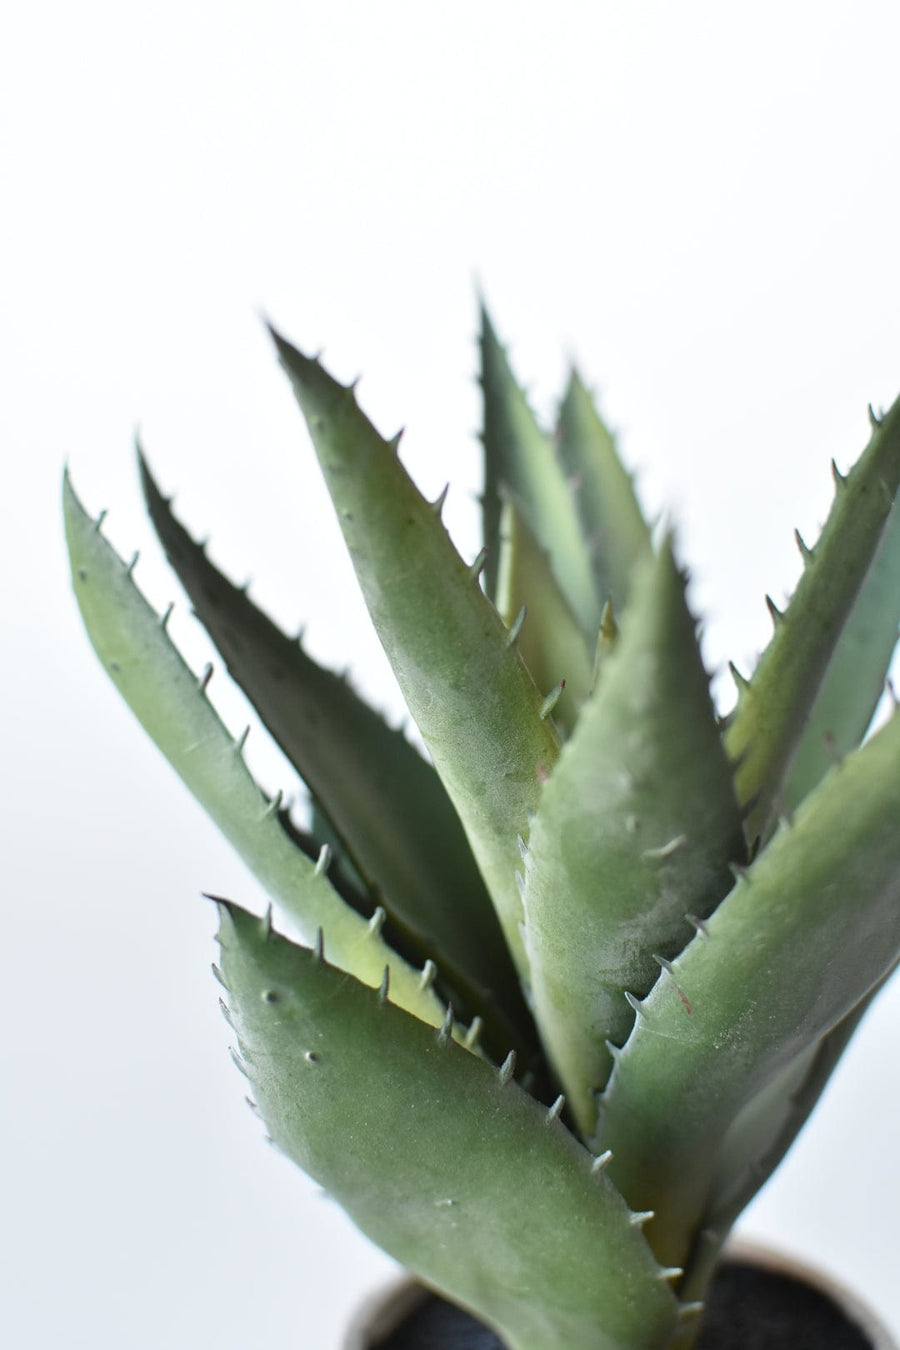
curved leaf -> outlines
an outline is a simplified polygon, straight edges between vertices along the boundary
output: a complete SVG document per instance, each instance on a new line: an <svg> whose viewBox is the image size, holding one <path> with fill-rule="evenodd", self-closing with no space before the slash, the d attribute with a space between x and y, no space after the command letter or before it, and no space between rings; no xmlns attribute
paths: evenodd
<svg viewBox="0 0 900 1350"><path fill-rule="evenodd" d="M896 498L873 558L818 691L807 726L790 769L781 798L789 811L795 809L841 756L856 748L863 740L881 698L896 645L900 620L900 506Z"/></svg>
<svg viewBox="0 0 900 1350"><path fill-rule="evenodd" d="M436 960L443 980L463 1002L469 1014L491 1018L492 990L497 1001L498 1043L502 1055L532 1026L495 913L457 815L433 767L352 690L346 680L319 666L215 567L174 516L140 454L141 477L150 515L170 562L186 590L197 615L272 736L303 779L337 835L344 852L387 912L414 940L422 955ZM512 1030L503 1009L509 1009L520 1031Z"/></svg>
<svg viewBox="0 0 900 1350"><path fill-rule="evenodd" d="M659 961L676 957L694 932L686 915L706 916L731 885L730 862L741 862L743 845L740 817L681 578L667 542L658 558L647 560L636 577L633 595L615 649L604 663L599 682L546 785L530 831L525 871L526 938L537 1022L583 1135L592 1136L596 1122L596 1094L605 1084L612 1062L608 1041L620 1046L628 1035L635 1014L627 999L648 994L659 973Z"/></svg>
<svg viewBox="0 0 900 1350"><path fill-rule="evenodd" d="M486 311L482 306L481 356L484 409L485 491L484 495L485 539L488 549L488 594L496 596L497 564L492 561L498 536L501 498L505 491L515 495L540 545L548 552L554 574L586 637L593 640L601 623L602 599L596 588L590 556L575 506L574 495L552 441L540 429L523 392L516 382L504 350L498 340Z"/></svg>
<svg viewBox="0 0 900 1350"><path fill-rule="evenodd" d="M493 901L520 976L527 980L527 964L520 932L522 909L515 877L520 859L516 840L538 800L540 782L558 755L558 739L550 721L542 716L542 699L501 619L477 583L477 568L468 568L454 548L436 508L425 501L399 461L395 445L384 441L358 407L352 391L338 384L318 365L273 333L280 356L306 420L371 617L409 708L462 822Z"/></svg>
<svg viewBox="0 0 900 1350"><path fill-rule="evenodd" d="M678 1305L623 1199L564 1126L517 1086L507 1066L498 1072L349 977L288 942L234 906L221 906L222 967L243 1063L262 1116L279 1147L332 1194L366 1234L407 1267L494 1326L511 1350L658 1350L675 1326Z"/></svg>
<svg viewBox="0 0 900 1350"><path fill-rule="evenodd" d="M894 965L900 949L900 719L896 718L832 772L798 810L791 826L784 825L640 1006L634 1029L619 1057L603 1100L602 1140L613 1152L613 1175L631 1203L656 1210L657 1217L647 1232L661 1258L681 1265L709 1197L719 1164L719 1152L710 1142L722 1139L750 1101L803 1054L832 1032Z"/></svg>
<svg viewBox="0 0 900 1350"><path fill-rule="evenodd" d="M81 506L66 475L64 486L64 510L74 589L89 638L106 671L133 712L191 792L306 940L315 942L318 929L324 929L332 958L368 984L379 985L385 965L391 966L395 996L412 1014L433 1025L440 1025L446 1011L419 972L400 959L379 937L379 920L368 921L346 905L320 870L290 839L277 818L277 802L268 802L247 770L240 744L231 737L206 697L204 681L196 678L167 637L164 620L154 612L132 581L131 568L122 561Z"/></svg>
<svg viewBox="0 0 900 1350"><path fill-rule="evenodd" d="M556 581L546 552L542 549L514 499L510 496L504 503L500 531L500 571L498 581L498 608L507 626L515 623L525 610L518 639L519 650L538 688L549 692L564 682L564 690L553 708L553 720L569 734L575 724L579 710L590 694L593 681L593 664L584 635Z"/></svg>
<svg viewBox="0 0 900 1350"><path fill-rule="evenodd" d="M601 418L589 393L577 372L573 371L560 411L558 434L560 456L568 474L575 483L575 505L590 544L597 589L602 599L609 599L620 612L627 602L633 574L640 561L651 553L651 535L636 496L631 478L619 459L614 438Z"/></svg>
<svg viewBox="0 0 900 1350"><path fill-rule="evenodd" d="M729 752L737 764L736 779L740 801L750 807L745 826L748 842L768 838L790 763L799 745L823 677L871 565L900 483L900 398L874 430L866 449L846 479L836 473L836 493L829 516L784 615L772 609L776 628L750 683L739 685L739 701L725 740Z"/></svg>

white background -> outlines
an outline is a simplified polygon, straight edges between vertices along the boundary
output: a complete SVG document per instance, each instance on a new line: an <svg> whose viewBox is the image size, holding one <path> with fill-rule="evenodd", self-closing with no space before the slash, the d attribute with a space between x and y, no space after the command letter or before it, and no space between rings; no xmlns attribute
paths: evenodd
<svg viewBox="0 0 900 1350"><path fill-rule="evenodd" d="M729 654L746 667L769 633L762 592L781 598L797 577L794 525L812 539L829 506L831 455L846 469L867 439L866 404L888 405L900 389L900 115L896 78L900 12L894 4L620 0L415 3L159 0L152 4L33 2L0 27L0 367L2 371L3 805L0 1336L17 1350L297 1346L333 1350L355 1300L392 1270L308 1181L264 1145L228 1056L211 976L213 918L201 889L259 904L260 894L118 702L82 636L66 577L57 499L64 457L90 510L110 507L109 533L122 551L144 550L137 577L158 606L176 595L142 518L130 449L136 423L161 480L218 559L286 624L308 623L308 643L398 717L399 704L364 620L299 420L258 318L264 312L344 379L364 371L361 401L385 433L405 423L404 457L429 493L453 479L449 520L464 551L476 552L475 282L481 284L539 411L548 418L572 356L597 387L651 511L671 503L715 667ZM748 1213L742 1229L807 1255L847 1279L900 1330L896 1224L899 989L872 1013L795 1155ZM269 787L293 785L255 731L249 756ZM208 653L183 605L171 628L198 666ZM246 713L220 674L213 682L227 717L238 728Z"/></svg>

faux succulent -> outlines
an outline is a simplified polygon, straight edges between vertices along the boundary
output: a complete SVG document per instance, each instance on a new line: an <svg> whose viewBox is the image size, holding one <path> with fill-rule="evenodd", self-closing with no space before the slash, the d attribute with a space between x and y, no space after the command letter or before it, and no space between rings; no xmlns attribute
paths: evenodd
<svg viewBox="0 0 900 1350"><path fill-rule="evenodd" d="M143 486L154 526L202 624L309 792L311 810L303 824L256 784L206 693L210 672L191 672L119 558L65 483L65 512L75 591L97 655L149 734L270 893L274 910L262 918L219 900L221 971L239 1062L274 1141L343 1205L362 1230L420 1277L493 1327L510 1350L651 1350L692 1344L715 1259L736 1216L783 1156L900 949L900 716L865 738L883 690L900 620L900 401L872 423L871 440L846 478L834 468L835 500L816 544L802 543L803 575L766 648L728 717L717 716L671 538L649 529L611 438L578 374L571 375L553 439L538 426L486 315L481 340L485 454L484 551L471 563L460 557L441 520L442 499L427 502L346 387L275 334L275 344L306 420L371 617L431 758L427 759L218 571L173 515L141 457Z"/></svg>

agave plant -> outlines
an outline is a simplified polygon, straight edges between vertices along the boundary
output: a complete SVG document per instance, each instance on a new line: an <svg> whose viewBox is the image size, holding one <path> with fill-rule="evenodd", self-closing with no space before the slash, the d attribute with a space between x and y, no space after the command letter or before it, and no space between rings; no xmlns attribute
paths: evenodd
<svg viewBox="0 0 900 1350"><path fill-rule="evenodd" d="M649 529L610 435L577 373L564 393L555 440L539 428L486 315L481 340L485 454L484 549L472 563L460 557L441 519L442 500L427 502L346 387L276 334L275 343L309 429L373 622L429 754L428 760L223 576L177 520L140 457L147 507L169 559L227 667L307 787L312 808L302 824L251 778L241 748L206 697L210 672L192 673L120 559L65 482L65 513L75 590L92 644L115 684L170 762L267 889L276 913L257 918L230 901L218 900L221 970L240 1065L273 1140L343 1205L361 1229L424 1281L490 1325L511 1350L649 1350L694 1342L705 1292L729 1227L790 1146L862 1014L900 954L900 717L865 739L885 682L900 619L900 401L873 422L870 442L846 478L834 468L835 500L815 546L802 542L803 575L769 642L728 717L717 716L672 540Z"/></svg>

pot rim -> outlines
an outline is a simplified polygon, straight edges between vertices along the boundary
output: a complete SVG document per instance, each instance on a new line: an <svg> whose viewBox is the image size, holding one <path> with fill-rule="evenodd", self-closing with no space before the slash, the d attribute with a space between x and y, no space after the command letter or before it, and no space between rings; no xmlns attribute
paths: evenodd
<svg viewBox="0 0 900 1350"><path fill-rule="evenodd" d="M795 1279L816 1289L832 1301L871 1341L871 1350L900 1350L900 1346L890 1330L880 1317L849 1288L831 1275L811 1266L793 1254L749 1239L738 1238L728 1242L722 1259L742 1262ZM396 1331L417 1306L432 1294L431 1289L406 1274L397 1278L368 1297L358 1310L349 1327L343 1345L343 1350L372 1350L372 1336L384 1338Z"/></svg>
<svg viewBox="0 0 900 1350"><path fill-rule="evenodd" d="M782 1274L802 1282L819 1291L839 1307L870 1339L872 1350L898 1350L898 1342L884 1321L847 1285L830 1273L811 1265L795 1254L751 1239L737 1238L728 1242L724 1254L725 1260L745 1261L762 1269Z"/></svg>

